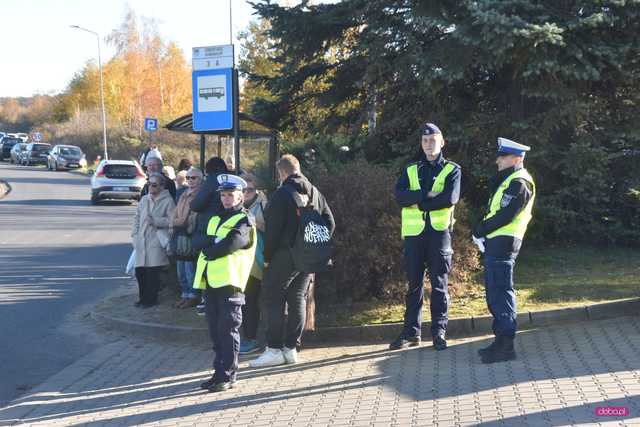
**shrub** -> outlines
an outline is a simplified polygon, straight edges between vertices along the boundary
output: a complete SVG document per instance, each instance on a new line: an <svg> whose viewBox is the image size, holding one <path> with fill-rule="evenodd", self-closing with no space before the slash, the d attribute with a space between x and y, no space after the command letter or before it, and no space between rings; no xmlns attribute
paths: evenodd
<svg viewBox="0 0 640 427"><path fill-rule="evenodd" d="M336 303L347 304L370 301L374 299L397 302L402 301L406 290L406 279L402 259L402 241L400 237L400 209L395 201L393 189L398 176L388 168L358 160L331 172L319 167L313 168L309 173L314 183L326 197L336 219L335 245L336 251L334 259L335 265L331 272L318 277L317 297L323 302L319 306L320 310ZM466 208L462 202L456 208L456 222L454 234L454 265L450 280L451 291L455 294L461 291L479 266L478 255L471 241ZM427 286L429 280L425 274Z"/></svg>

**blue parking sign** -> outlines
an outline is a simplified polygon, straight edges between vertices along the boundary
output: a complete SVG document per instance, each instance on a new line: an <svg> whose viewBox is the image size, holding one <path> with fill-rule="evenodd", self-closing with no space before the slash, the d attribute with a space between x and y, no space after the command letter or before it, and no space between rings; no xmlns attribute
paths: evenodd
<svg viewBox="0 0 640 427"><path fill-rule="evenodd" d="M158 127L158 120L154 118L145 118L144 125L145 130L148 131L156 131Z"/></svg>

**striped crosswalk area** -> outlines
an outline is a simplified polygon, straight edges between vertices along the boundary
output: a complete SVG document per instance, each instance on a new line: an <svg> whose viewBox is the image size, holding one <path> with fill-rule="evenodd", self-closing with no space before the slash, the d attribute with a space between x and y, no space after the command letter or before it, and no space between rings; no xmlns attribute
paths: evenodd
<svg viewBox="0 0 640 427"><path fill-rule="evenodd" d="M54 374L90 350L91 344L68 334L62 327L70 314L79 307L103 297L112 289L128 281L122 272L131 249L129 237L135 206L127 203L116 203L94 206L90 204L90 185L88 177L77 173L47 171L41 167L20 167L0 162L0 178L11 185L12 192L0 201L0 337L8 350L0 353L0 405Z"/></svg>

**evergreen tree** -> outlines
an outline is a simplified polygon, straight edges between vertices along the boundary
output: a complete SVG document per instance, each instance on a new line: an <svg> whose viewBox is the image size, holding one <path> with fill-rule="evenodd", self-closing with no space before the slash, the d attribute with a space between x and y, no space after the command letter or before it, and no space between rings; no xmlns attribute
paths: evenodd
<svg viewBox="0 0 640 427"><path fill-rule="evenodd" d="M367 114L373 107L377 116L377 132L369 137L365 152L373 162L407 157L415 150L419 125L426 120L437 122L445 131L449 154L465 167L467 198L479 209L486 199L485 182L494 169L496 136L506 136L534 147L526 162L537 178L540 191L535 226L546 236L593 239L622 237L629 241L640 234L630 226L638 221L637 191L640 179L629 163L639 155L640 140L636 118L639 112L640 1L488 0L473 1L429 0L346 0L336 4L312 5L305 1L290 9L265 0L254 5L259 15L271 23L269 34L280 53L274 58L280 68L279 76L261 76L265 86L277 97L265 111L283 127L291 126L304 111L296 110L301 104L312 102L330 111L311 132L345 129L367 134ZM305 84L323 82L318 91L304 91Z"/></svg>

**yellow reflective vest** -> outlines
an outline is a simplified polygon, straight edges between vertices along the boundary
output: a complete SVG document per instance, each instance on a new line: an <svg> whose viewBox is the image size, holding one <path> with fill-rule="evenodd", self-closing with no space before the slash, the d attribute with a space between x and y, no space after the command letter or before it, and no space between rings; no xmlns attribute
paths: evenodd
<svg viewBox="0 0 640 427"><path fill-rule="evenodd" d="M248 248L239 250L220 258L208 262L205 256L201 251L197 263L193 287L195 289L205 289L208 283L211 288L216 288L231 285L244 291L254 260L257 241L255 227L252 225L251 236L252 245ZM247 216L243 211L232 216L222 223L220 216L215 216L210 219L207 229L207 235L214 239L218 242L227 236L231 229L233 229L239 221Z"/></svg>
<svg viewBox="0 0 640 427"><path fill-rule="evenodd" d="M501 207L501 202L504 192L509 186L514 179L523 179L532 185L532 196L525 207L516 215L510 223L501 227L486 236L489 238L500 236L509 236L516 237L523 239L529 222L532 217L532 210L536 193L533 179L526 169L522 168L515 171L502 182L490 200L489 211L484 219L488 219L495 215Z"/></svg>
<svg viewBox="0 0 640 427"><path fill-rule="evenodd" d="M426 214L419 209L417 205L402 208L402 225L401 230L402 238L409 236L418 236L424 229L426 224L424 215ZM437 210L429 211L430 222L433 229L439 231L443 231L449 227L455 222L454 215L454 206ZM456 167L455 163L447 161L442 169L435 179L432 186L431 191L438 192L443 192L446 178ZM409 180L409 190L416 191L421 189L418 172L418 165L415 163L408 166L406 170Z"/></svg>

